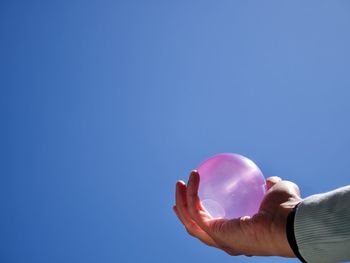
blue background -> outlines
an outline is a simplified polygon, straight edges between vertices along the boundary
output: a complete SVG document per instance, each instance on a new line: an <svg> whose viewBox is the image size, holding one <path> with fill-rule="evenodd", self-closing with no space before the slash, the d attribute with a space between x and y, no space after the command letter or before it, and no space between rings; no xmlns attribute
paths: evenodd
<svg viewBox="0 0 350 263"><path fill-rule="evenodd" d="M235 152L248 156L260 166L266 176L275 175L294 181L301 187L303 196L333 189L349 183L350 141L350 90L350 3L345 1L226 1L1 1L0 6L1 176L0 262L282 262L298 262L294 259L230 257L223 252L205 246L187 234L172 212L175 181L187 178L189 171L205 158L220 152Z"/></svg>

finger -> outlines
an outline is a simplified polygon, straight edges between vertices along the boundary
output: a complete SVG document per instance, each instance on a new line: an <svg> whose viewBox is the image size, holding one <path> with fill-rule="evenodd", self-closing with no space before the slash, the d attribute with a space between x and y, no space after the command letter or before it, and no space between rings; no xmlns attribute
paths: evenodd
<svg viewBox="0 0 350 263"><path fill-rule="evenodd" d="M176 199L176 205L181 209L187 207L187 200L185 194L186 190L186 186L184 182L182 181L178 181L176 184Z"/></svg>
<svg viewBox="0 0 350 263"><path fill-rule="evenodd" d="M203 211L202 206L200 200L198 196L199 181L200 181L199 175L197 171L192 171L189 178L188 185L186 193L187 203L187 207L190 217L205 231L210 235L208 227L208 222L212 219L210 215L204 210Z"/></svg>
<svg viewBox="0 0 350 263"><path fill-rule="evenodd" d="M189 215L187 208L186 189L187 191L186 186L184 182L180 181L178 181L176 185L176 205L174 208L174 212L185 227L188 233L193 236L199 239L206 244L210 246L216 246L215 242L193 221Z"/></svg>
<svg viewBox="0 0 350 263"><path fill-rule="evenodd" d="M273 176L266 179L266 190L268 190L276 184L281 181L283 180L281 178L276 176Z"/></svg>
<svg viewBox="0 0 350 263"><path fill-rule="evenodd" d="M188 233L192 236L198 239L204 243L209 246L218 247L213 239L205 232L201 229L200 229L196 223L191 220L192 221L188 221L188 218L181 216L176 206L173 206L173 210L179 219L185 227Z"/></svg>
<svg viewBox="0 0 350 263"><path fill-rule="evenodd" d="M201 209L201 203L198 195L198 191L200 179L199 175L197 171L192 171L187 186L186 196L187 198L187 207L189 214L191 218L201 229L205 231L210 238L219 246L217 247L224 250L228 253L232 255L236 255L240 254L235 249L231 249L231 245L227 246L227 242L223 238L224 234L228 234L223 232L224 228L222 227L227 220L225 219L213 219L206 211Z"/></svg>
<svg viewBox="0 0 350 263"><path fill-rule="evenodd" d="M186 185L182 181L178 181L176 185L176 212L179 217L180 221L183 223L187 230L193 229L191 228L194 223L190 216L189 216L187 208L186 189Z"/></svg>
<svg viewBox="0 0 350 263"><path fill-rule="evenodd" d="M178 210L175 204L173 207L173 210L176 215L181 222L185 227L186 223L186 222L182 215L180 215Z"/></svg>

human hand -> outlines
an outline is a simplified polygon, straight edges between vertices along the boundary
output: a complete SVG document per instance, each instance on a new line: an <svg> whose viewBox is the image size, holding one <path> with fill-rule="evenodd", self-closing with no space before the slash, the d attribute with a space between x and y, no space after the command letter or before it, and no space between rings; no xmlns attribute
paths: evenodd
<svg viewBox="0 0 350 263"><path fill-rule="evenodd" d="M266 180L267 191L258 211L253 217L244 216L240 218L230 219L216 218L212 218L202 205L198 196L198 190L200 178L198 172L194 170L190 175L187 186L184 182L178 181L176 185L176 204L173 209L179 219L185 227L188 233L210 246L221 249L231 255L264 256L272 256L295 257L293 252L288 243L286 232L286 224L288 215L297 204L302 200L298 186L290 181L283 181L278 177L271 177Z"/></svg>

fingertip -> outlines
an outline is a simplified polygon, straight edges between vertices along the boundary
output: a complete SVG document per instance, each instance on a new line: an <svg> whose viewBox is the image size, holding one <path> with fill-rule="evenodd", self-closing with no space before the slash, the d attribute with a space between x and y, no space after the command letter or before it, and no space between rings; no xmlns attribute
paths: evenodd
<svg viewBox="0 0 350 263"><path fill-rule="evenodd" d="M266 179L266 186L267 190L268 190L276 184L281 181L283 180L279 177L277 176L273 176Z"/></svg>
<svg viewBox="0 0 350 263"><path fill-rule="evenodd" d="M182 180L178 180L176 184L177 186L182 187L180 186L185 186L186 185L184 181Z"/></svg>
<svg viewBox="0 0 350 263"><path fill-rule="evenodd" d="M270 177L269 177L265 180L268 181L273 181L274 182L283 180L279 177L277 176L272 176Z"/></svg>
<svg viewBox="0 0 350 263"><path fill-rule="evenodd" d="M192 170L191 172L191 176L199 177L199 173L198 170Z"/></svg>
<svg viewBox="0 0 350 263"><path fill-rule="evenodd" d="M188 179L193 180L195 180L196 181L200 179L199 176L199 174L197 170L192 170L190 174L190 178Z"/></svg>

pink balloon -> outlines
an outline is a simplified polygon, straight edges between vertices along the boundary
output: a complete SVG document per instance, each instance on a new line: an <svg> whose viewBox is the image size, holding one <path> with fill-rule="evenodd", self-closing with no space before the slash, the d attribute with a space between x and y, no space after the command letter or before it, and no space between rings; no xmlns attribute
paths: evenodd
<svg viewBox="0 0 350 263"><path fill-rule="evenodd" d="M259 209L260 204L265 194L266 189L264 176L261 171L253 161L241 155L229 153L224 153L211 157L199 165L197 169L200 175L199 196L203 205L210 214L215 218L219 217L228 218L236 218L244 216L253 216Z"/></svg>

